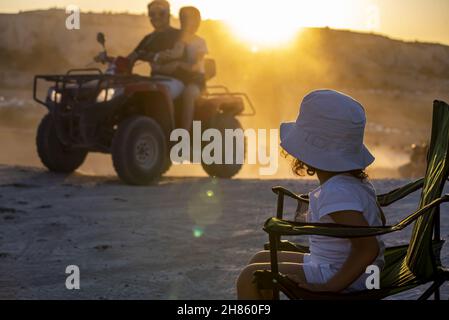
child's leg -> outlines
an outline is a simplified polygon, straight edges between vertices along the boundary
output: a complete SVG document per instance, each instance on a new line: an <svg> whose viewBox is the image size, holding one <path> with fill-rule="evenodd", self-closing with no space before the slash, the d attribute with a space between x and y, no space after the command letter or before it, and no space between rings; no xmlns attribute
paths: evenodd
<svg viewBox="0 0 449 320"><path fill-rule="evenodd" d="M278 254L278 262L304 263L303 262L304 255L303 253L287 251L279 251ZM261 263L268 263L271 261L270 252L271 251L265 250L257 253L251 258L248 264Z"/></svg>
<svg viewBox="0 0 449 320"><path fill-rule="evenodd" d="M200 96L201 92L200 88L195 84L188 84L185 88L183 93L182 102L182 128L187 129L185 130L190 130L193 120L195 107L195 103L199 96Z"/></svg>
<svg viewBox="0 0 449 320"><path fill-rule="evenodd" d="M240 274L237 281L237 295L238 299L250 300L254 300L271 299L272 295L271 290L258 290L257 284L253 282L254 278L254 272L258 270L270 270L271 268L270 263L254 263L256 264L251 264L244 268ZM279 264L279 272L288 275L297 281L304 282L306 281L302 266L302 264L296 263L289 263L283 262Z"/></svg>

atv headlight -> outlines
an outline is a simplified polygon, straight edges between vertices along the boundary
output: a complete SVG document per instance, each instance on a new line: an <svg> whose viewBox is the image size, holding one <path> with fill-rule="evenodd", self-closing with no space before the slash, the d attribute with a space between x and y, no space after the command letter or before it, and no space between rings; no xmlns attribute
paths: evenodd
<svg viewBox="0 0 449 320"><path fill-rule="evenodd" d="M60 103L62 98L62 93L58 92L54 89L51 89L50 94L49 92L49 97L51 101L56 103Z"/></svg>
<svg viewBox="0 0 449 320"><path fill-rule="evenodd" d="M102 89L98 95L96 100L98 103L105 102L109 101L118 96L122 93L123 90L120 88L109 88L107 89Z"/></svg>

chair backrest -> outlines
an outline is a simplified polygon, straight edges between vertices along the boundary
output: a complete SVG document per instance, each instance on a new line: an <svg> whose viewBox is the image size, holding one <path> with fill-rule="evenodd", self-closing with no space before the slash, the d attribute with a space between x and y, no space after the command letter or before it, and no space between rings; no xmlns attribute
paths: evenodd
<svg viewBox="0 0 449 320"><path fill-rule="evenodd" d="M434 101L433 112L432 130L427 161L427 167L419 205L419 209L441 196L446 181L448 176L449 168L449 105L441 101ZM436 261L439 261L439 257L434 257L432 250L432 238L435 224L439 219L439 208L436 208L418 218L414 225L406 259L408 268L417 276L428 277L435 271L436 265Z"/></svg>

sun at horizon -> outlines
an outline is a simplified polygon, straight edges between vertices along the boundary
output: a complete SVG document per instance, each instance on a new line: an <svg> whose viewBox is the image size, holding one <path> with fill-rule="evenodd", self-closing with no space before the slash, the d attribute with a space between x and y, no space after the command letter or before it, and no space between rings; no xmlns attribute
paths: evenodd
<svg viewBox="0 0 449 320"><path fill-rule="evenodd" d="M313 1L299 0L279 0L275 1L263 0L228 0L224 2L214 2L202 0L177 1L173 8L175 14L180 7L188 4L197 5L205 19L212 19L221 20L227 25L236 37L247 43L249 48L254 52L258 52L262 48L286 45L305 27L323 27L328 26L334 28L368 30L372 31L378 28L378 19L375 7L370 0L342 0L337 2L332 0L317 0Z"/></svg>

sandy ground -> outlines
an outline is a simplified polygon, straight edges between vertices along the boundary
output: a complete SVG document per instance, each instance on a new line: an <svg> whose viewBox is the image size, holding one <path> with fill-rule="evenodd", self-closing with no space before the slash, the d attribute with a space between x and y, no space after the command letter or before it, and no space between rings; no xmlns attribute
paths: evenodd
<svg viewBox="0 0 449 320"><path fill-rule="evenodd" d="M274 185L282 184L299 192L306 192L317 185L313 180L258 180L254 179L218 180L207 178L189 178L167 177L153 185L145 187L124 186L113 176L91 176L79 173L69 176L54 175L39 168L0 165L0 299L225 299L233 299L235 295L234 282L239 272L253 253L261 248L267 237L261 228L264 220L275 213L275 196L269 189ZM419 194L414 194L389 208L385 212L390 222L397 221L415 209ZM81 289L68 291L65 287L65 267L72 264L79 265L81 276ZM385 192L408 181L404 180L374 180L378 192ZM384 239L391 245L407 241L411 228ZM449 236L448 207L443 207L443 237ZM425 288L421 287L394 298L403 299L414 298ZM449 250L445 245L442 255L444 264L449 265ZM286 211L293 212L294 202L288 202ZM444 298L449 294L449 285L443 287Z"/></svg>
<svg viewBox="0 0 449 320"><path fill-rule="evenodd" d="M127 52L148 30L148 20L144 17L121 15L86 15L82 33L67 33L55 27L63 12L37 12L37 20L24 15L3 17L4 24L12 25L3 44L18 51L8 51L0 75L0 298L99 299L231 299L235 297L234 282L239 272L253 253L261 249L267 237L261 229L263 222L275 212L275 195L269 190L273 185L283 184L299 192L307 192L317 184L309 180L294 180L287 161L279 158L279 170L273 180L259 180L258 167L246 165L233 181L215 181L208 178L199 166L173 167L163 179L155 185L140 188L122 185L116 177L108 155L91 154L75 175L65 177L45 172L36 154L35 139L36 127L46 110L31 99L31 81L35 73L59 73L71 66L83 67L99 49L94 37L97 31L106 32L109 52L113 54ZM226 84L231 90L248 93L257 109L257 117L240 119L244 128L278 128L281 121L290 121L296 118L298 102L311 89L331 87L352 95L364 104L367 115L366 142L376 157L376 164L367 171L374 178L399 178L398 168L409 161L409 144L426 142L430 131L432 100L437 99L448 101L447 78L442 72L448 66L444 61L447 48L394 41L377 36L356 34L326 29L302 33L290 48L276 53L253 52L231 40L213 22L203 30L213 57L218 63L218 74L211 84ZM416 208L418 194L387 209L390 221L395 222ZM81 291L65 290L65 267L73 263L81 268ZM387 191L406 182L402 180L375 180L379 192ZM409 239L409 230L386 239L391 244L398 244ZM443 237L449 234L449 218L443 209ZM272 68L272 61L292 61L284 68ZM415 298L420 288L396 298ZM449 265L447 247L443 251L444 262ZM31 31L38 21L39 37ZM39 96L46 93L47 87L40 86ZM237 78L234 66L240 66ZM289 210L293 211L294 203L289 203ZM149 74L144 66L141 74ZM340 44L334 46L328 39ZM444 292L449 295L447 285Z"/></svg>

